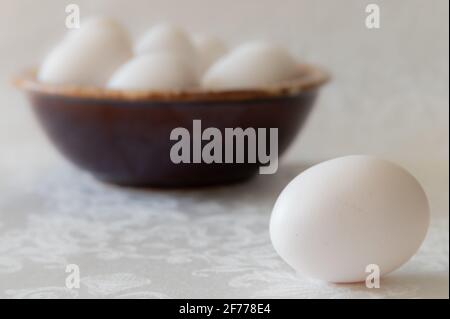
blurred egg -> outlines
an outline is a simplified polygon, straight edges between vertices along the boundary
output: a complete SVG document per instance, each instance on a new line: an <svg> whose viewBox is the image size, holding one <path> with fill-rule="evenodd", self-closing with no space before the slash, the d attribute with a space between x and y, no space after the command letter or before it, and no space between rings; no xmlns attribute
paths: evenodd
<svg viewBox="0 0 450 319"><path fill-rule="evenodd" d="M224 43L218 38L213 36L203 35L198 35L194 36L194 43L198 54L199 64L199 72L202 73L208 69L215 61L226 53L227 49Z"/></svg>
<svg viewBox="0 0 450 319"><path fill-rule="evenodd" d="M167 24L160 24L150 29L142 38L135 47L135 51L137 55L159 52L161 53L167 52L180 55L180 57L184 57L188 61L195 63L197 58L195 48L188 34L181 28Z"/></svg>
<svg viewBox="0 0 450 319"><path fill-rule="evenodd" d="M138 56L133 59L119 68L109 81L107 87L112 89L135 90L181 90L197 86L198 82L196 70L190 66L182 59L178 55L156 53L152 54Z"/></svg>
<svg viewBox="0 0 450 319"><path fill-rule="evenodd" d="M379 267L381 276L398 268L412 257L419 248L425 237L429 222L429 208L427 198L422 188L414 177L402 168L390 162L369 156L347 156L321 163L306 170L291 181L279 196L273 209L270 224L270 235L274 248L282 258L299 273L329 282L344 283L365 281L367 276L366 267L373 264Z"/></svg>
<svg viewBox="0 0 450 319"><path fill-rule="evenodd" d="M209 68L202 80L202 86L211 89L242 89L255 88L275 84L295 77L298 73L298 68L295 59L288 54L285 50L270 44L256 42L245 44L240 46L221 58Z"/></svg>
<svg viewBox="0 0 450 319"><path fill-rule="evenodd" d="M113 20L108 18L93 18L82 24L80 29L72 31L67 35L62 43L58 46L47 56L38 73L38 79L43 82L51 84L63 84L82 85L103 86L115 70L132 56L132 47L131 42L127 33L120 24Z"/></svg>

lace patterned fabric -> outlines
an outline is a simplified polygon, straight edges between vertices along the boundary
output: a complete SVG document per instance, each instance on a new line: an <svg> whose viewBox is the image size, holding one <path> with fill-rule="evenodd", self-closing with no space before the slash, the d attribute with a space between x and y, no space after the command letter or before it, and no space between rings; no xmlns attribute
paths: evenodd
<svg viewBox="0 0 450 319"><path fill-rule="evenodd" d="M65 164L32 174L26 171L5 173L0 188L4 196L0 202L0 297L8 298L256 298L408 298L448 296L448 218L440 216L434 219L426 241L417 255L402 268L384 278L379 289L367 289L364 284L336 285L314 281L297 274L278 257L271 245L268 232L269 217L275 199L285 184L304 168L299 166L283 166L276 176L260 176L244 184L207 189L163 191L159 190L122 188L101 183ZM81 285L79 289L67 289L65 267L69 264L77 264L80 269Z"/></svg>

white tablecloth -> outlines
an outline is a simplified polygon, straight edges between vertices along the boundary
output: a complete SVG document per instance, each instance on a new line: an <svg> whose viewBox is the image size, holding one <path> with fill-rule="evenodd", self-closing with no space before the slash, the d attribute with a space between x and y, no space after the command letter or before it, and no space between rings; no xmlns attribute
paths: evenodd
<svg viewBox="0 0 450 319"><path fill-rule="evenodd" d="M58 159L50 162L32 160L31 149L29 157L21 159L22 168L17 165L17 159L5 157L1 166L0 195L0 297L11 298L47 297L70 298L82 297L87 298L267 298L385 298L448 297L448 176L448 170L436 165L421 166L422 179L429 194L433 210L432 224L425 242L417 255L399 270L384 278L379 289L367 289L364 284L334 285L310 280L294 273L276 254L269 241L268 224L272 205L283 186L307 165L283 164L276 176L260 176L244 184L210 189L170 191L122 188L103 184ZM76 264L80 267L81 285L79 289L66 289L66 264Z"/></svg>

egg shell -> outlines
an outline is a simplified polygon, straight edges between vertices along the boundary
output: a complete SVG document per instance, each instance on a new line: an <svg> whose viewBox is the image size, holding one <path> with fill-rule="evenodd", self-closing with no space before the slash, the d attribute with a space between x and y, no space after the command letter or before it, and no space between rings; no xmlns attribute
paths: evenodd
<svg viewBox="0 0 450 319"><path fill-rule="evenodd" d="M273 209L270 224L270 235L274 248L287 263L300 273L321 280L338 283L347 283L365 281L367 276L366 267L371 264L378 265L381 276L398 268L413 256L425 238L429 222L429 208L427 198L421 186L413 176L396 164L370 156L356 155L339 158L321 163L306 170L291 181L279 196Z"/></svg>
<svg viewBox="0 0 450 319"><path fill-rule="evenodd" d="M38 72L38 79L43 82L51 84L69 85L104 86L109 78L115 70L132 56L132 46L128 35L121 25L109 18L93 18L82 24L80 29L70 32L61 44L54 49L46 58Z"/></svg>
<svg viewBox="0 0 450 319"><path fill-rule="evenodd" d="M217 60L222 56L226 54L227 48L225 44L217 37L208 35L199 34L194 36L194 43L197 51L199 63L199 72L203 73Z"/></svg>
<svg viewBox="0 0 450 319"><path fill-rule="evenodd" d="M196 63L197 57L195 47L187 33L180 27L168 24L159 24L150 29L138 42L135 48L135 53L138 55L153 53L166 53L177 54L184 58L188 61L192 61L192 63Z"/></svg>
<svg viewBox="0 0 450 319"><path fill-rule="evenodd" d="M196 70L190 66L182 59L176 55L170 54L155 53L153 54L138 56L133 59L119 68L109 81L107 87L112 89L133 90L180 90L190 88L198 85L198 80Z"/></svg>
<svg viewBox="0 0 450 319"><path fill-rule="evenodd" d="M254 43L248 43L240 46L221 58L209 68L202 80L202 86L209 89L246 89L257 88L279 83L283 81L288 80L298 75L298 67L294 58L286 51L276 46L266 43L256 42Z"/></svg>

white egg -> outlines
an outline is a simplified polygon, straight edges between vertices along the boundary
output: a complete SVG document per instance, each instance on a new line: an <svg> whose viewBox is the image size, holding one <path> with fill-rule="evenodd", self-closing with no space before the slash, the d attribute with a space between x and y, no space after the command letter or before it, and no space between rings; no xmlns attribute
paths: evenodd
<svg viewBox="0 0 450 319"><path fill-rule="evenodd" d="M270 224L270 235L274 248L283 259L298 272L308 276L330 282L343 283L366 281L366 266L376 264L382 276L398 268L412 257L423 242L429 223L429 208L426 195L416 179L404 169L390 162L369 156L348 156L324 162L308 169L292 180L280 194L273 209Z"/></svg>
<svg viewBox="0 0 450 319"><path fill-rule="evenodd" d="M241 89L256 88L274 84L293 78L298 74L298 67L294 58L286 51L276 46L269 44L256 42L242 45L232 51L217 61L206 73L202 80L202 86L211 89Z"/></svg>
<svg viewBox="0 0 450 319"><path fill-rule="evenodd" d="M132 56L132 46L128 35L124 29L114 20L107 18L93 18L82 24L80 29L73 31L67 35L63 42L48 55L38 72L38 79L43 82L51 84L61 84L82 85L103 86L115 70Z"/></svg>
<svg viewBox="0 0 450 319"><path fill-rule="evenodd" d="M108 83L107 87L113 89L136 90L180 90L194 87L198 85L198 80L196 70L190 66L182 59L178 55L156 53L136 57L118 69Z"/></svg>
<svg viewBox="0 0 450 319"><path fill-rule="evenodd" d="M194 36L194 43L197 50L199 62L199 72L202 73L208 69L213 63L227 52L227 49L224 43L217 37L199 34L199 35Z"/></svg>
<svg viewBox="0 0 450 319"><path fill-rule="evenodd" d="M176 26L165 24L160 24L150 29L142 38L135 47L135 53L138 55L160 52L169 52L173 54L177 54L184 58L188 61L192 61L192 63L196 63L197 56L196 55L196 50L188 34L182 29Z"/></svg>

